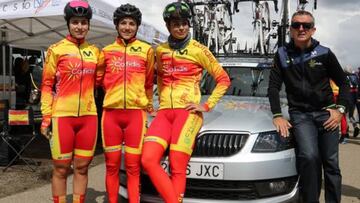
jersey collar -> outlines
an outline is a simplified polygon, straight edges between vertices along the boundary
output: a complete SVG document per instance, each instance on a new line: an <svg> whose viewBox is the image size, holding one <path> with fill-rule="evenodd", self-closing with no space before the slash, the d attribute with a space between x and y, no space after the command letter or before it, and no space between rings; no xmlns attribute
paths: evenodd
<svg viewBox="0 0 360 203"><path fill-rule="evenodd" d="M66 36L67 41L68 39L69 41L74 43L75 44L79 44L77 45L84 43L85 41L85 39L76 39L69 34Z"/></svg>
<svg viewBox="0 0 360 203"><path fill-rule="evenodd" d="M125 46L128 44L129 44L135 41L137 38L135 37L132 38L126 42L125 40L120 37L117 37L116 40L117 43Z"/></svg>

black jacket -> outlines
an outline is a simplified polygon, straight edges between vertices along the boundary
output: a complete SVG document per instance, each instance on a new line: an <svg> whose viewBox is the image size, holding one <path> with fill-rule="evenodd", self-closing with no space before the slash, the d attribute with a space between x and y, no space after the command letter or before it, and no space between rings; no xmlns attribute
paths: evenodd
<svg viewBox="0 0 360 203"><path fill-rule="evenodd" d="M284 82L289 106L289 111L296 110L305 112L314 111L318 111L328 107L335 107L333 99L333 95L329 80L332 79L339 88L339 96L337 104L346 107L348 106L349 90L349 86L346 80L346 76L339 63L336 57L330 49L320 45L318 41L312 39L311 45L312 46L302 51L298 48L296 48L293 42L279 48L274 59L274 65L271 70L269 82L268 94L272 112L274 116L281 115L279 92Z"/></svg>

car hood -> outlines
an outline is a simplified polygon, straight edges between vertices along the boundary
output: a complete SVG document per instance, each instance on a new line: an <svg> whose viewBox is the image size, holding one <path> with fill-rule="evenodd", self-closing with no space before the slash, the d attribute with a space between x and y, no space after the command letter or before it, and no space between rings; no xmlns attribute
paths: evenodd
<svg viewBox="0 0 360 203"><path fill-rule="evenodd" d="M251 133L255 133L267 131L276 130L272 123L272 115L268 98L262 97L250 97L228 96L223 96L222 98L211 112L204 113L204 123L201 131L243 131ZM283 112L287 112L287 106L286 101L282 101ZM207 100L207 96L203 96L203 101Z"/></svg>

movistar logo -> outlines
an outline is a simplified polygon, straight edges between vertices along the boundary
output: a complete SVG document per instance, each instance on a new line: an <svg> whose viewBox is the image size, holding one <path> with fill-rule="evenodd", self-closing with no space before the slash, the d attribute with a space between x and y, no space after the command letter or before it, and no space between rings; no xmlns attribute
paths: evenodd
<svg viewBox="0 0 360 203"><path fill-rule="evenodd" d="M142 50L142 48L140 47L134 48L136 47L130 47L130 51L133 52L141 52Z"/></svg>
<svg viewBox="0 0 360 203"><path fill-rule="evenodd" d="M84 56L89 57L93 56L93 55L92 51L85 51L84 49L83 54Z"/></svg>
<svg viewBox="0 0 360 203"><path fill-rule="evenodd" d="M188 54L188 50L186 49L182 50L177 51L181 54L179 55L185 55L183 54L187 55Z"/></svg>

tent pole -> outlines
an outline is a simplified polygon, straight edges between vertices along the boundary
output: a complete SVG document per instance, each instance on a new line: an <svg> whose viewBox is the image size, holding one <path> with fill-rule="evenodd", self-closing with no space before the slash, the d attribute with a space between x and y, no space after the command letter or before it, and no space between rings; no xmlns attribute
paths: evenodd
<svg viewBox="0 0 360 203"><path fill-rule="evenodd" d="M13 65L12 57L13 53L13 49L11 45L9 45L9 60L8 58L9 62L8 64L9 66L9 86L10 84L8 94L9 100L9 104L13 104L11 103L14 102L14 104L16 100L14 101L12 101L12 97L13 87L15 88L15 81L11 79L14 77L12 77ZM15 89L14 90L15 92Z"/></svg>
<svg viewBox="0 0 360 203"><path fill-rule="evenodd" d="M5 63L6 55L6 48L5 43L2 43L2 70L3 68L2 73L2 82L3 80L2 87L3 85L2 90L2 92L1 90L2 96L0 96L4 99L5 99L6 83L6 61Z"/></svg>

